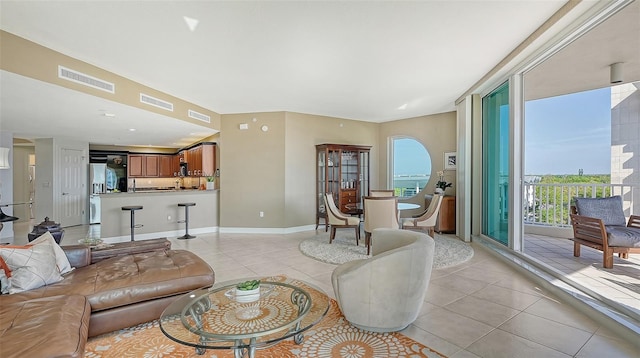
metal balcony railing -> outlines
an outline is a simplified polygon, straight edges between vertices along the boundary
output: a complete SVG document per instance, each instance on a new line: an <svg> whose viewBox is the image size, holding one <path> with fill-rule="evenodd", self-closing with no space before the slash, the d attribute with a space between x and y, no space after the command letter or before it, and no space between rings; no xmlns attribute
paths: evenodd
<svg viewBox="0 0 640 358"><path fill-rule="evenodd" d="M524 187L524 205L523 212L525 224L532 224L565 227L570 226L570 219L569 215L573 197L589 197L594 198L621 195L623 200L623 208L627 217L637 212L640 212L640 208L633 205L640 205L640 201L635 199L640 191L640 185L636 184L632 185L628 184L593 184L583 183L549 184L533 183L525 182Z"/></svg>

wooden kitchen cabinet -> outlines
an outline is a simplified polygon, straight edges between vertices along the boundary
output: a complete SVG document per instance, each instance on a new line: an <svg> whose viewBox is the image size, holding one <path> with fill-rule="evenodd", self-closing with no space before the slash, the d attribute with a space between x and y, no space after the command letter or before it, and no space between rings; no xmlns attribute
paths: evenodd
<svg viewBox="0 0 640 358"><path fill-rule="evenodd" d="M144 155L129 155L127 164L128 168L128 176L131 177L142 177L143 175L143 161Z"/></svg>
<svg viewBox="0 0 640 358"><path fill-rule="evenodd" d="M216 143L202 143L185 151L185 160L188 166L188 175L197 177L212 176L215 174L216 167L215 158Z"/></svg>
<svg viewBox="0 0 640 358"><path fill-rule="evenodd" d="M128 177L159 177L159 155L135 154L130 154L128 157Z"/></svg>
<svg viewBox="0 0 640 358"><path fill-rule="evenodd" d="M455 233L456 229L456 197L454 196L445 195L442 199L442 201L434 230L439 233ZM425 207L428 207L433 195L425 195Z"/></svg>
<svg viewBox="0 0 640 358"><path fill-rule="evenodd" d="M175 164L174 168L174 162L179 163L174 161L174 155L159 155L159 177L173 177L177 171L180 164Z"/></svg>

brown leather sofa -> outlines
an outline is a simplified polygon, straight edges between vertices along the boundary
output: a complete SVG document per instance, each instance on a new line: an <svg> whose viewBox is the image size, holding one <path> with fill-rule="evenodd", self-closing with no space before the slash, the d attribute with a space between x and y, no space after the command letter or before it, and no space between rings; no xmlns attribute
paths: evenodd
<svg viewBox="0 0 640 358"><path fill-rule="evenodd" d="M184 250L170 250L170 242L164 238L130 243L119 243L110 248L93 251L81 245L63 247L72 266L76 269L65 275L63 280L57 283L29 291L8 295L0 295L0 357L82 357L87 338L156 319L171 302L182 295L198 288L211 286L214 282L214 272L210 266L195 254Z"/></svg>

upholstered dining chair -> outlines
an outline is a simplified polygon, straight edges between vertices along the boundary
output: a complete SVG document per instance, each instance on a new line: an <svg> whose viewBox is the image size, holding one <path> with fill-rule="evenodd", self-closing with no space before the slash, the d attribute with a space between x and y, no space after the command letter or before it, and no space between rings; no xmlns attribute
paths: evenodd
<svg viewBox="0 0 640 358"><path fill-rule="evenodd" d="M393 189L391 190L370 190L370 196L375 197L382 197L393 196L395 195L395 191Z"/></svg>
<svg viewBox="0 0 640 358"><path fill-rule="evenodd" d="M365 243L367 247L367 255L370 255L371 243L371 234L375 228L382 228L399 229L399 215L397 206L398 198L394 196L380 197L365 196L363 199L364 203L364 221Z"/></svg>
<svg viewBox="0 0 640 358"><path fill-rule="evenodd" d="M325 193L325 205L327 217L327 221L331 229L330 236L330 244L334 240L336 231L339 228L354 228L356 237L356 246L358 246L360 237L360 218L351 216L344 215L337 207L335 204L332 193Z"/></svg>
<svg viewBox="0 0 640 358"><path fill-rule="evenodd" d="M373 254L371 258L352 261L337 266L332 273L332 284L337 302L347 321L360 329L376 332L390 332L402 330L416 320L421 311L430 281L434 256L435 244L433 239L424 233L414 231L393 229L377 229L372 233L373 247Z"/></svg>
<svg viewBox="0 0 640 358"><path fill-rule="evenodd" d="M401 222L401 229L411 229L426 230L429 236L434 237L434 228L436 224L437 219L443 196L436 193L433 197L426 211L418 217L412 218L403 218Z"/></svg>

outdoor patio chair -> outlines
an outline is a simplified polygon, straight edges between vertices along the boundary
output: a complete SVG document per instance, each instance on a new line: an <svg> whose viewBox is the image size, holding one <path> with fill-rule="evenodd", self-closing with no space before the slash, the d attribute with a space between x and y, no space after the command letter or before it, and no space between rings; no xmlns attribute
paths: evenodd
<svg viewBox="0 0 640 358"><path fill-rule="evenodd" d="M628 258L628 253L640 253L640 216L631 216L627 222L625 218L620 195L604 198L574 198L575 206L571 207L571 222L575 236L569 240L574 241L574 256L579 258L581 245L603 251L603 268L613 268L613 254L617 252L620 258Z"/></svg>

